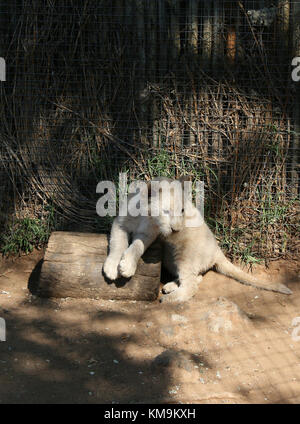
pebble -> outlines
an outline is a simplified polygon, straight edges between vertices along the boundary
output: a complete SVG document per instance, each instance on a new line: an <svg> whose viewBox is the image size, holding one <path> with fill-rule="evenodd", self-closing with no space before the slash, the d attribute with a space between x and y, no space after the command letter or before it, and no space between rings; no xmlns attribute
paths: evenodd
<svg viewBox="0 0 300 424"><path fill-rule="evenodd" d="M188 322L187 318L181 315L177 314L172 314L171 317L172 321L177 322L186 323Z"/></svg>
<svg viewBox="0 0 300 424"><path fill-rule="evenodd" d="M172 336L174 335L174 331L173 327L169 326L166 326L161 328L161 332L168 336Z"/></svg>

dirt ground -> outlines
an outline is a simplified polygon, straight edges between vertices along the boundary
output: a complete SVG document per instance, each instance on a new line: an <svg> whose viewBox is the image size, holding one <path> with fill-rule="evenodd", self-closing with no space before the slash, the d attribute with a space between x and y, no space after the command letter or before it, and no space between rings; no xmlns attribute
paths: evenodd
<svg viewBox="0 0 300 424"><path fill-rule="evenodd" d="M299 263L273 262L265 275L262 267L257 267L254 272L286 283L293 291L293 295L289 296L264 291L241 285L212 271L206 274L196 296L189 302L179 305L168 305L152 302L116 301L65 299L40 299L28 291L28 281L33 269L44 253L35 252L28 256L13 260L2 260L0 268L0 316L6 320L6 341L0 342L0 403L105 403L109 404L132 403L300 403L300 342L293 319L300 316L300 280Z"/></svg>

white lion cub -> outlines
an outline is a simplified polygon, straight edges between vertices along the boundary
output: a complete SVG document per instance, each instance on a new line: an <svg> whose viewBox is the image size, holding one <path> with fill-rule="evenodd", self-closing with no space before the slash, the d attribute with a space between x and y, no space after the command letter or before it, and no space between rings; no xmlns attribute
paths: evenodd
<svg viewBox="0 0 300 424"><path fill-rule="evenodd" d="M110 240L110 251L103 268L104 272L108 278L114 280L119 276L130 277L135 273L138 261L149 245L160 235L164 247L163 264L175 280L164 285L163 290L162 302L180 302L189 300L195 294L204 273L213 267L222 274L230 277L245 285L250 285L257 288L291 295L291 290L281 283L260 284L255 277L233 265L224 255L218 245L214 236L204 221L200 212L183 193L183 180L181 180L178 189L178 185L169 191L168 196L161 187L149 191L149 204L153 216L117 217L113 223ZM160 183L165 182L172 183L169 178L159 178ZM132 241L129 246L129 237L131 233Z"/></svg>

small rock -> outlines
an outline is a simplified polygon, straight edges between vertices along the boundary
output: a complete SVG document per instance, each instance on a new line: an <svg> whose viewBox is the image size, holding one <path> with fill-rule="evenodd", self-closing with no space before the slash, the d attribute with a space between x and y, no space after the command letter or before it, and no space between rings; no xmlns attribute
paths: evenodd
<svg viewBox="0 0 300 424"><path fill-rule="evenodd" d="M223 297L220 297L216 302L212 304L208 312L203 315L201 319L207 322L207 325L210 330L218 334L221 330L229 331L234 329L234 327L242 325L249 325L251 322L247 315L234 303Z"/></svg>
<svg viewBox="0 0 300 424"><path fill-rule="evenodd" d="M171 317L172 321L177 322L186 323L188 322L187 318L181 315L177 314L172 314Z"/></svg>
<svg viewBox="0 0 300 424"><path fill-rule="evenodd" d="M174 328L171 326L164 326L166 327L162 327L161 330L162 333L168 336L173 336L174 334Z"/></svg>

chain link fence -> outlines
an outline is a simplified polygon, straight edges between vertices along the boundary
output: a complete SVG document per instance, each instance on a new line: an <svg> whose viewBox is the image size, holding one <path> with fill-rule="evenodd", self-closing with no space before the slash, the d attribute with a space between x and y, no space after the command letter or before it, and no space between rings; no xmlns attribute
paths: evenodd
<svg viewBox="0 0 300 424"><path fill-rule="evenodd" d="M179 176L185 173L205 183L205 218L230 256L252 263L261 258L268 260L299 256L299 163L300 83L292 79L292 59L300 56L300 2L282 0L278 1L118 0L110 1L0 0L0 55L6 62L6 80L1 82L0 177L2 251L9 252L14 246L13 237L20 237L30 229L34 242L28 241L27 249L46 240L49 233L53 228L92 231L108 231L111 220L98 217L96 213L96 185L101 180L118 181L119 172L126 172L129 178L150 179L156 175Z"/></svg>

